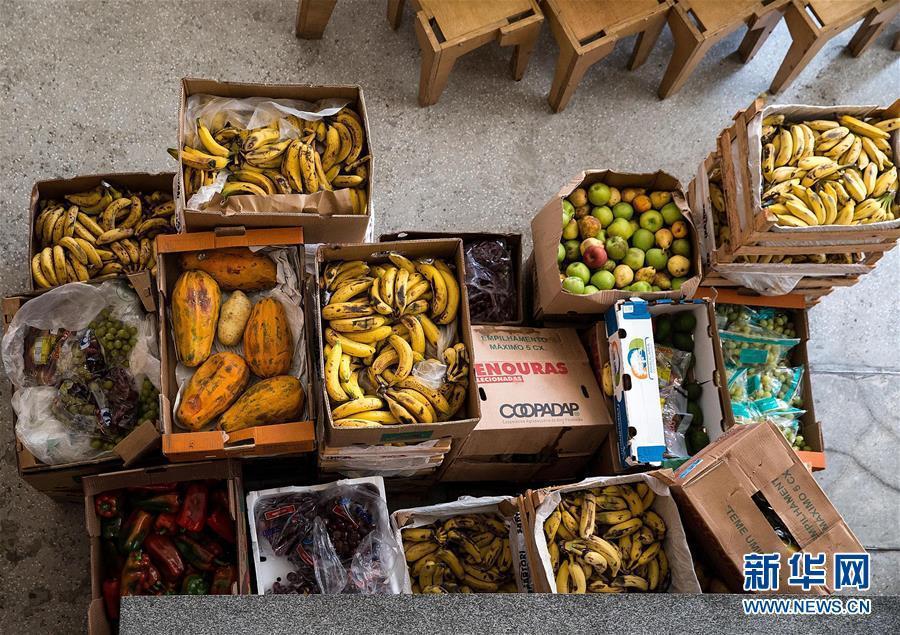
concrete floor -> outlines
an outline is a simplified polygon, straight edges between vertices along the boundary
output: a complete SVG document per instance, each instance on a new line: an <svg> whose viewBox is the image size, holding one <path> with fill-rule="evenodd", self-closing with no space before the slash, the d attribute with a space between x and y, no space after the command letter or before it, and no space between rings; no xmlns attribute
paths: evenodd
<svg viewBox="0 0 900 635"><path fill-rule="evenodd" d="M528 235L530 218L556 190L582 168L614 167L624 171L667 170L687 183L733 113L765 90L789 44L787 29L781 24L756 59L744 67L731 54L741 39L737 33L714 48L682 91L662 103L655 93L673 46L667 29L646 65L634 74L624 70L628 52L622 47L589 72L565 113L552 116L546 104L557 50L546 28L523 81L508 79L508 51L489 45L459 61L438 106L421 110L416 102L420 58L408 11L399 33L387 28L384 2L339 1L323 41L306 43L292 37L296 2L285 0L179 2L6 0L0 21L0 102L2 106L0 189L2 216L0 280L3 296L27 287L27 208L32 183L40 179L104 172L173 170L164 148L175 145L180 77L189 76L261 82L359 83L365 88L377 161L377 232L413 228L520 231ZM900 594L900 480L897 475L900 345L895 313L900 303L900 252L894 250L856 287L838 290L812 311L812 360L817 413L824 424L830 466L818 478L864 544L875 549L873 591L884 594ZM90 589L82 509L52 503L17 479L9 403L3 399L0 435L0 600L5 632L81 630ZM843 49L853 32L838 35L776 102L885 104L900 96L900 56L888 49L897 27L891 28L862 59L851 59Z"/></svg>

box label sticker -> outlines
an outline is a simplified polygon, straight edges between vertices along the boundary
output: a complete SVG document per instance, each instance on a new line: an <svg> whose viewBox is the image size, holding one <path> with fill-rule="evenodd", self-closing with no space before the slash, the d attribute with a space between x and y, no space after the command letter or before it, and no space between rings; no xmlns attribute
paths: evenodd
<svg viewBox="0 0 900 635"><path fill-rule="evenodd" d="M768 350L760 348L759 349L745 348L740 351L739 360L742 364L765 364L768 358Z"/></svg>

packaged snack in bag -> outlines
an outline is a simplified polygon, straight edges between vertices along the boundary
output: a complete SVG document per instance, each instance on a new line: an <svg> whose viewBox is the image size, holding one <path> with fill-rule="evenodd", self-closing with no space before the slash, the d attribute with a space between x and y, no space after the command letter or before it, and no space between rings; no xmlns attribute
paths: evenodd
<svg viewBox="0 0 900 635"><path fill-rule="evenodd" d="M508 322L515 319L518 299L515 283L511 251L503 238L469 242L464 246L465 260L465 279L469 300L471 318L474 323L495 323Z"/></svg>

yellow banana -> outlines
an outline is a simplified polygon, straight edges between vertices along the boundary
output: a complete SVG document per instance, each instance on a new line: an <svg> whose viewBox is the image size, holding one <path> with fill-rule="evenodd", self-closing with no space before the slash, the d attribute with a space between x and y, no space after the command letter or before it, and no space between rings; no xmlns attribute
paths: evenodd
<svg viewBox="0 0 900 635"><path fill-rule="evenodd" d="M898 172L896 166L894 166L880 175L875 181L872 190L869 194L872 197L880 197L889 191L897 191Z"/></svg>
<svg viewBox="0 0 900 635"><path fill-rule="evenodd" d="M339 374L339 368L341 361L343 352L341 342L336 340L332 345L332 348L325 362L325 378L326 390L330 398L337 402L344 402L348 401L349 397L340 385Z"/></svg>
<svg viewBox="0 0 900 635"><path fill-rule="evenodd" d="M862 144L861 137L856 137L851 146L838 160L839 163L843 165L850 165L855 164L862 153Z"/></svg>
<svg viewBox="0 0 900 635"><path fill-rule="evenodd" d="M220 144L213 136L210 131L202 122L198 117L196 123L198 136L201 143L208 153L212 155L226 157L230 157L230 150L226 147Z"/></svg>
<svg viewBox="0 0 900 635"><path fill-rule="evenodd" d="M336 153L335 160L338 163L343 163L351 151L353 144L353 139L349 130L344 124L339 121L332 122L332 128L338 133L339 147Z"/></svg>
<svg viewBox="0 0 900 635"><path fill-rule="evenodd" d="M318 176L315 165L315 158L314 160L315 150L311 145L301 142L299 156L300 172L302 176L305 191L308 193L314 193L320 190L320 186Z"/></svg>
<svg viewBox="0 0 900 635"><path fill-rule="evenodd" d="M41 266L42 253L40 252L33 256L31 263L31 269L33 278L38 287L43 288L49 288L55 285L55 282L51 282L45 274Z"/></svg>
<svg viewBox="0 0 900 635"><path fill-rule="evenodd" d="M391 345L397 352L399 361L395 374L399 381L409 376L414 362L413 351L408 342L396 335L392 334L388 337Z"/></svg>
<svg viewBox="0 0 900 635"><path fill-rule="evenodd" d="M858 135L874 139L882 139L886 140L890 138L889 132L849 115L842 115L838 117L840 123L851 131Z"/></svg>
<svg viewBox="0 0 900 635"><path fill-rule="evenodd" d="M91 190L84 192L64 195L64 198L71 203L79 207L93 206L99 203L104 193L99 186Z"/></svg>
<svg viewBox="0 0 900 635"><path fill-rule="evenodd" d="M842 174L843 185L852 198L858 202L860 202L866 198L866 187L860 174L853 168L846 168Z"/></svg>
<svg viewBox="0 0 900 635"><path fill-rule="evenodd" d="M663 539L667 530L666 525L662 518L654 510L646 510L642 515L643 523L651 529L659 540Z"/></svg>
<svg viewBox="0 0 900 635"><path fill-rule="evenodd" d="M301 140L295 139L289 145L284 153L283 160L281 164L281 173L286 178L289 185L292 190L298 193L303 193L304 191L300 166L300 156L302 144Z"/></svg>
<svg viewBox="0 0 900 635"><path fill-rule="evenodd" d="M341 149L341 141L340 136L337 130L334 126L328 126L326 131L325 144L325 149L322 155L322 167L326 172L338 163L338 154Z"/></svg>
<svg viewBox="0 0 900 635"><path fill-rule="evenodd" d="M246 154L269 144L276 142L280 137L280 132L276 121L274 126L268 126L252 130L247 136L243 143L242 149Z"/></svg>
<svg viewBox="0 0 900 635"><path fill-rule="evenodd" d="M825 223L827 216L826 209L822 200L818 194L811 188L806 190L806 199L809 205L809 209L813 212L817 220L817 224L821 225Z"/></svg>
<svg viewBox="0 0 900 635"><path fill-rule="evenodd" d="M386 319L381 316L368 316L338 319L332 319L329 324L330 328L341 333L358 333L372 330L386 325Z"/></svg>
<svg viewBox="0 0 900 635"><path fill-rule="evenodd" d="M857 138L856 134L850 133L844 137L844 138L831 148L823 153L824 155L837 160L850 149Z"/></svg>
<svg viewBox="0 0 900 635"><path fill-rule="evenodd" d="M441 273L434 264L428 262L420 261L417 265L417 271L423 275L431 285L433 292L433 297L431 306L432 314L438 316L442 315L447 308L449 299L446 281Z"/></svg>
<svg viewBox="0 0 900 635"><path fill-rule="evenodd" d="M263 173L245 169L233 171L232 175L236 181L250 183L264 190L265 194L272 195L278 193L274 182L267 176Z"/></svg>
<svg viewBox="0 0 900 635"><path fill-rule="evenodd" d="M371 316L374 312L372 306L367 302L354 301L335 304L328 304L322 308L322 318L326 320L340 319Z"/></svg>
<svg viewBox="0 0 900 635"><path fill-rule="evenodd" d="M793 155L793 141L791 133L788 128L781 128L779 134L779 140L780 146L774 162L775 167L779 167L788 165Z"/></svg>
<svg viewBox="0 0 900 635"><path fill-rule="evenodd" d="M839 127L839 123L833 120L812 120L804 122L808 127L815 131L823 132Z"/></svg>
<svg viewBox="0 0 900 635"><path fill-rule="evenodd" d="M221 194L224 197L235 195L252 195L265 196L268 192L261 187L253 183L241 181L229 181L224 184Z"/></svg>
<svg viewBox="0 0 900 635"><path fill-rule="evenodd" d="M368 396L345 402L332 410L332 415L333 419L350 418L355 417L360 413L368 411L379 410L384 407L384 403L380 398L373 396Z"/></svg>
<svg viewBox="0 0 900 635"><path fill-rule="evenodd" d="M381 326L365 331L348 332L342 333L345 337L357 342L365 344L375 344L387 338L392 334L391 327L387 326Z"/></svg>
<svg viewBox="0 0 900 635"><path fill-rule="evenodd" d="M365 138L364 132L361 125L357 119L351 115L344 109L335 115L335 120L344 125L349 132L352 140L350 150L343 160L348 163L352 163L358 159L362 151Z"/></svg>
<svg viewBox="0 0 900 635"><path fill-rule="evenodd" d="M789 163L796 165L797 161L804 156L804 151L806 143L806 135L802 128L798 125L790 125L790 131L792 139L792 151Z"/></svg>
<svg viewBox="0 0 900 635"><path fill-rule="evenodd" d="M850 225L854 219L854 212L856 205L852 199L847 201L839 208L837 216L835 220L835 225Z"/></svg>

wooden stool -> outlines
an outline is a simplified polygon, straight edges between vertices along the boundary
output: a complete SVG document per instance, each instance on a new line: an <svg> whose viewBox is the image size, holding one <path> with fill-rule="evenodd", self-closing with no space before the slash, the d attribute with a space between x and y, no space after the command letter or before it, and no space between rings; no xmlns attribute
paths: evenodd
<svg viewBox="0 0 900 635"><path fill-rule="evenodd" d="M793 41L769 88L769 92L774 94L780 92L792 82L830 39L866 16L866 20L849 45L852 54L859 55L881 31L896 13L898 0L793 0L785 9L785 19Z"/></svg>
<svg viewBox="0 0 900 635"><path fill-rule="evenodd" d="M665 24L667 14L671 6L671 0L631 0L627 2L604 0L543 0L543 7L560 50L553 82L548 101L555 112L559 112L566 107L587 69L608 55L614 48L619 39L638 33L628 66L632 71L644 63L655 44Z"/></svg>
<svg viewBox="0 0 900 635"><path fill-rule="evenodd" d="M675 43L673 54L658 91L659 98L663 99L678 91L711 47L743 24L747 24L748 30L738 50L741 61L746 63L756 54L781 18L781 11L791 0L676 0L668 15L668 21Z"/></svg>
<svg viewBox="0 0 900 635"><path fill-rule="evenodd" d="M898 32L895 36L895 38L892 46L892 50L896 51L900 51L900 32Z"/></svg>
<svg viewBox="0 0 900 635"><path fill-rule="evenodd" d="M306 39L321 39L331 16L336 0L299 0L295 30L296 37Z"/></svg>
<svg viewBox="0 0 900 635"><path fill-rule="evenodd" d="M543 17L536 0L493 0L489 1L461 0L411 0L416 13L416 33L423 55L418 99L421 106L437 103L456 60L463 55L495 39L503 46L515 46L511 65L513 78L518 81L522 78L539 32ZM388 18L393 29L398 27L404 0L388 0Z"/></svg>

